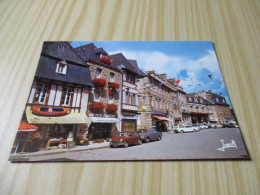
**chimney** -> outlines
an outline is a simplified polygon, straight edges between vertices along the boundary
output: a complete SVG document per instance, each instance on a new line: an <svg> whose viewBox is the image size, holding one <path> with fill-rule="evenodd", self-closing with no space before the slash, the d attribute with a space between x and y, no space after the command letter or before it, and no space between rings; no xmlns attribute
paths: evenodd
<svg viewBox="0 0 260 195"><path fill-rule="evenodd" d="M175 81L176 82L174 78L170 78L166 80L170 83L170 84L175 85Z"/></svg>
<svg viewBox="0 0 260 195"><path fill-rule="evenodd" d="M155 72L155 70L150 70L152 71L146 71L147 74L154 74Z"/></svg>
<svg viewBox="0 0 260 195"><path fill-rule="evenodd" d="M159 76L162 80L166 81L167 79L167 74L160 74Z"/></svg>

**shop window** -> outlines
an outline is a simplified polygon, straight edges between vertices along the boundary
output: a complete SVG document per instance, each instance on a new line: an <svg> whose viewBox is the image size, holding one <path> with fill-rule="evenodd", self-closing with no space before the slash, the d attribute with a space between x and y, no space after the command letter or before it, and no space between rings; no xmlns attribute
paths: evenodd
<svg viewBox="0 0 260 195"><path fill-rule="evenodd" d="M57 74L66 75L67 69L67 64L65 60L62 60L58 62L56 68L56 72Z"/></svg>
<svg viewBox="0 0 260 195"><path fill-rule="evenodd" d="M69 106L71 102L71 98L73 89L72 88L64 87L62 91L62 95L61 104L63 106Z"/></svg>
<svg viewBox="0 0 260 195"><path fill-rule="evenodd" d="M135 131L135 120L123 120L123 125L124 131Z"/></svg>
<svg viewBox="0 0 260 195"><path fill-rule="evenodd" d="M111 72L110 75L110 82L114 82L114 80L115 74Z"/></svg>
<svg viewBox="0 0 260 195"><path fill-rule="evenodd" d="M46 99L48 88L49 85L48 84L40 83L37 88L34 100L35 103L44 104Z"/></svg>
<svg viewBox="0 0 260 195"><path fill-rule="evenodd" d="M96 74L96 78L100 78L102 73L102 69L98 68L97 67Z"/></svg>

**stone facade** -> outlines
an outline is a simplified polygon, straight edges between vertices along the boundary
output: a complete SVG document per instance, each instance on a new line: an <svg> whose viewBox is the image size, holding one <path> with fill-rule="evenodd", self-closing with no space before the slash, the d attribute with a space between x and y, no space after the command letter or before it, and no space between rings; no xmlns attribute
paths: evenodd
<svg viewBox="0 0 260 195"><path fill-rule="evenodd" d="M178 114L178 110L179 111L174 102L175 98L177 102L177 92L173 84L168 81L166 74L159 75L152 71L146 71L146 75L139 77L139 85L138 89L139 103L139 110L140 116L138 124L139 129L145 128L149 128L153 126L156 126L157 116L161 116L169 118L166 122L168 130L172 130L174 123L174 116Z"/></svg>

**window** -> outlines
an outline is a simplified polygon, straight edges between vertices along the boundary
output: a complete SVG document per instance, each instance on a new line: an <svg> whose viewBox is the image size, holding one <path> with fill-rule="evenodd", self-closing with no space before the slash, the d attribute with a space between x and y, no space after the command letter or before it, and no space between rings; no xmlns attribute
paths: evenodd
<svg viewBox="0 0 260 195"><path fill-rule="evenodd" d="M223 97L222 102L225 103L225 99Z"/></svg>
<svg viewBox="0 0 260 195"><path fill-rule="evenodd" d="M34 101L35 103L44 104L45 102L48 88L48 84L46 84L40 83L37 88L35 97Z"/></svg>
<svg viewBox="0 0 260 195"><path fill-rule="evenodd" d="M136 84L135 83L135 74L134 73L126 72L126 81L129 82Z"/></svg>
<svg viewBox="0 0 260 195"><path fill-rule="evenodd" d="M63 106L69 106L71 101L72 91L73 91L72 88L64 87L62 91L62 95L61 104Z"/></svg>
<svg viewBox="0 0 260 195"><path fill-rule="evenodd" d="M129 104L129 92L126 92L126 104Z"/></svg>
<svg viewBox="0 0 260 195"><path fill-rule="evenodd" d="M65 60L62 60L58 62L56 68L56 72L57 74L66 75L67 68L67 64Z"/></svg>
<svg viewBox="0 0 260 195"><path fill-rule="evenodd" d="M133 98L132 103L134 105L136 105L136 95L134 93L132 97Z"/></svg>
<svg viewBox="0 0 260 195"><path fill-rule="evenodd" d="M220 99L216 98L216 102L219 102L219 100Z"/></svg>
<svg viewBox="0 0 260 195"><path fill-rule="evenodd" d="M98 91L94 91L94 101L99 101L100 97L100 93Z"/></svg>
<svg viewBox="0 0 260 195"><path fill-rule="evenodd" d="M114 80L115 74L111 72L110 75L110 82L114 82Z"/></svg>
<svg viewBox="0 0 260 195"><path fill-rule="evenodd" d="M102 69L98 68L97 67L96 74L96 78L100 78L101 77Z"/></svg>
<svg viewBox="0 0 260 195"><path fill-rule="evenodd" d="M108 95L108 101L109 103L113 103L113 99L114 99L113 93L109 94Z"/></svg>

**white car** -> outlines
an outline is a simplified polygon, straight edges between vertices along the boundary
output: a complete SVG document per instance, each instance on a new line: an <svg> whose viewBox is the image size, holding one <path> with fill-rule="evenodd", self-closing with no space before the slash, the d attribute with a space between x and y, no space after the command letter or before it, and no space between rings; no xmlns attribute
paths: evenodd
<svg viewBox="0 0 260 195"><path fill-rule="evenodd" d="M215 128L222 128L222 126L223 125L219 124L214 125L217 127Z"/></svg>
<svg viewBox="0 0 260 195"><path fill-rule="evenodd" d="M187 125L183 127L176 127L175 126L174 131L178 133L190 132L194 132L199 131L199 128L198 127L194 127L190 125Z"/></svg>
<svg viewBox="0 0 260 195"><path fill-rule="evenodd" d="M202 130L208 128L206 125L202 124L200 124L200 127Z"/></svg>
<svg viewBox="0 0 260 195"><path fill-rule="evenodd" d="M214 124L210 123L208 123L208 128L215 128L216 126Z"/></svg>

